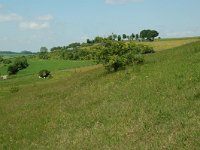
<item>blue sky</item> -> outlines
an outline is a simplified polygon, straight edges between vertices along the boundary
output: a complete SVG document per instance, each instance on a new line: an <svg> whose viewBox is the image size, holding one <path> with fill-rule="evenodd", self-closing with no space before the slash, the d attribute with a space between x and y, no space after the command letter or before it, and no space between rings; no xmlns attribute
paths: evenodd
<svg viewBox="0 0 200 150"><path fill-rule="evenodd" d="M17 51L27 50L34 51L39 51L41 46L45 46L49 48L56 46L62 46L67 45L72 42L83 42L88 38L92 38L96 36L106 36L112 33L120 34L127 33L125 34L138 33L143 29L154 29L159 31L161 37L175 37L200 36L200 18L199 20L200 12L200 0L0 0L0 51L6 50Z"/></svg>

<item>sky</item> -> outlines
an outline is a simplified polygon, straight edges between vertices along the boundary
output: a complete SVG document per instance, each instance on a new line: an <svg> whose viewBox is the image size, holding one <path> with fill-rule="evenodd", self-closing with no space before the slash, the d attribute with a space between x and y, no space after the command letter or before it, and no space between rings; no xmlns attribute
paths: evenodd
<svg viewBox="0 0 200 150"><path fill-rule="evenodd" d="M84 42L88 38L93 38L97 36L106 36L113 33L120 34L124 34L138 33L144 29L152 29L157 30L160 34L159 36L163 38L185 37L196 36L200 36L200 18L199 20L200 12L200 0L0 0L0 51L13 51L18 52L26 50L36 52L43 46L50 48L57 46L65 46L73 42Z"/></svg>

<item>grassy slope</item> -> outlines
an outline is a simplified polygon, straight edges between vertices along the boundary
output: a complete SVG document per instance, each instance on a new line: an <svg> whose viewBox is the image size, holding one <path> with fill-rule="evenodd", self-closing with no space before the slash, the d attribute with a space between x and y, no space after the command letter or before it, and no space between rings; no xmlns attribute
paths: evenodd
<svg viewBox="0 0 200 150"><path fill-rule="evenodd" d="M5 148L16 149L45 149L43 148L58 149L154 149L198 149L200 146L200 132L199 128L200 120L200 69L200 42L196 42L188 45L160 52L150 55L146 55L146 61L144 65L140 66L131 67L126 71L122 71L111 74L106 74L102 67L96 69L84 71L70 72L71 75L59 80L45 81L41 85L34 84L29 87L21 87L18 93L8 95L0 100L0 145Z"/></svg>

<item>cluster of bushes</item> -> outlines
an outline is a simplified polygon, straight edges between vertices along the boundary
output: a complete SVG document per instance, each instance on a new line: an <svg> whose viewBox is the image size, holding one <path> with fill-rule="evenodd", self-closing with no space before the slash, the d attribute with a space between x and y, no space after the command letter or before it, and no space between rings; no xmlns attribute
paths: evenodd
<svg viewBox="0 0 200 150"><path fill-rule="evenodd" d="M29 65L27 61L26 57L22 56L24 57L19 57L14 60L13 64L8 66L8 70L7 71L9 75L13 75L17 73L19 71L28 67Z"/></svg>
<svg viewBox="0 0 200 150"><path fill-rule="evenodd" d="M0 57L0 64L9 64L13 62L9 59L4 59L1 55Z"/></svg>
<svg viewBox="0 0 200 150"><path fill-rule="evenodd" d="M100 47L99 45L97 56L97 61L98 63L102 63L106 69L110 72L114 71L118 71L119 69L124 68L129 65L141 63L144 61L144 58L142 54L144 54L148 52L152 52L154 50L150 47L142 45L138 45L134 43L127 43L122 41L118 41L106 40Z"/></svg>

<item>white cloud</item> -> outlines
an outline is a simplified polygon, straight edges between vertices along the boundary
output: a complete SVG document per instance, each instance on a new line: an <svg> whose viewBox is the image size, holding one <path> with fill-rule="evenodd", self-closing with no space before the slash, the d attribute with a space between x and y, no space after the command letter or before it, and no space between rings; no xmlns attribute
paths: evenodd
<svg viewBox="0 0 200 150"><path fill-rule="evenodd" d="M51 15L46 15L44 16L39 16L35 18L38 20L45 21L49 21L54 19L55 18Z"/></svg>
<svg viewBox="0 0 200 150"><path fill-rule="evenodd" d="M48 22L42 22L44 23L39 22L35 22L31 21L29 22L21 22L19 25L20 28L25 29L37 30L49 28L50 26Z"/></svg>
<svg viewBox="0 0 200 150"><path fill-rule="evenodd" d="M0 3L0 9L4 8L3 7L2 3L1 5Z"/></svg>
<svg viewBox="0 0 200 150"><path fill-rule="evenodd" d="M105 0L105 3L108 4L123 4L133 2L140 2L144 0Z"/></svg>
<svg viewBox="0 0 200 150"><path fill-rule="evenodd" d="M23 17L20 16L14 13L10 13L12 14L0 14L0 22L4 22L15 21L19 21L23 20Z"/></svg>

